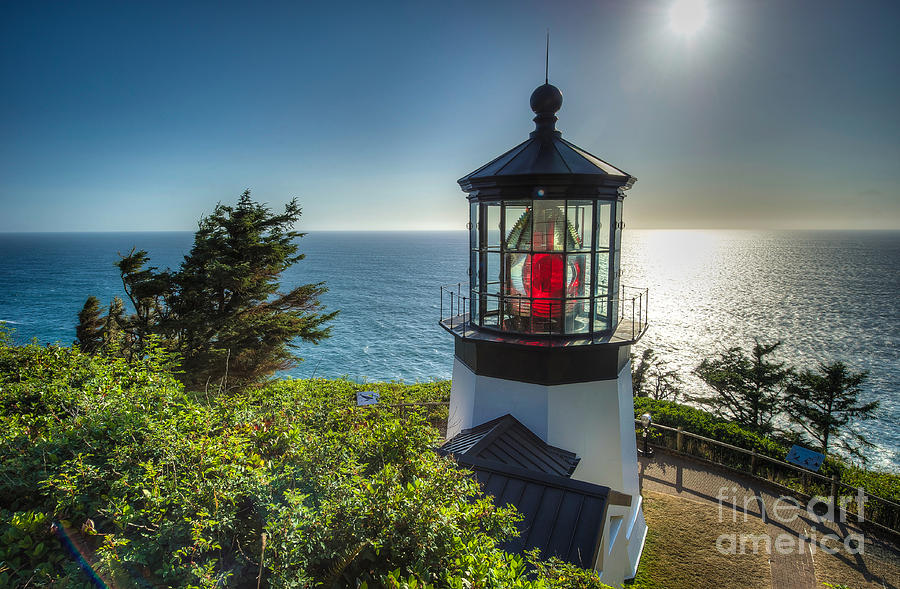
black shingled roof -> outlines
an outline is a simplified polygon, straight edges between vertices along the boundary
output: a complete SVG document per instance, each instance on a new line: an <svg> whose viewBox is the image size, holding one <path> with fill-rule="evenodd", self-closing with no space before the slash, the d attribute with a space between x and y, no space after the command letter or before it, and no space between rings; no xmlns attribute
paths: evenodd
<svg viewBox="0 0 900 589"><path fill-rule="evenodd" d="M579 458L572 452L549 445L511 415L508 414L470 429L464 430L441 447L442 453L464 455L548 474L570 477L578 464Z"/></svg>
<svg viewBox="0 0 900 589"><path fill-rule="evenodd" d="M558 133L547 136L538 135L532 137L457 181L466 190L486 180L498 180L520 176L543 175L566 175L570 180L574 177L593 178L596 183L613 182L619 185L630 185L634 180L630 175L560 137Z"/></svg>
<svg viewBox="0 0 900 589"><path fill-rule="evenodd" d="M493 495L496 505L513 504L525 518L518 525L520 533L519 537L502 545L505 550L518 553L538 547L544 557L553 556L585 568L593 568L602 536L606 508L609 503L630 505L630 497L611 490L607 487L570 479L579 459L573 453L549 445L509 414L460 433L442 446L438 452L454 455L458 464L472 470L487 495Z"/></svg>

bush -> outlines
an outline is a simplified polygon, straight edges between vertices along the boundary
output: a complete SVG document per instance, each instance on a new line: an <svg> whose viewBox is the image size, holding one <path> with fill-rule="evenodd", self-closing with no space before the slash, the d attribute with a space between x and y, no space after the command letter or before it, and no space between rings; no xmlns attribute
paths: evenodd
<svg viewBox="0 0 900 589"><path fill-rule="evenodd" d="M671 427L682 427L686 431L770 456L774 458L784 459L789 448L780 443L706 411L670 401L659 401L648 398L634 398L634 405L636 418L648 411L653 417L654 423Z"/></svg>
<svg viewBox="0 0 900 589"><path fill-rule="evenodd" d="M391 403L448 397L448 383L365 385L382 393L380 406L355 408L354 392L364 387L344 380L287 380L211 398L186 391L170 371L172 360L154 344L140 359L91 357L71 348L30 346L14 347L0 340L0 537L4 538L0 585L88 584L88 577L68 558L56 529L71 537L106 581L121 587L142 584L188 587L256 587L258 574L270 587L340 586L354 579L376 586L563 587L576 578L580 587L601 587L596 575L567 565L507 554L496 546L513 532L518 515L513 508L499 508L483 495L473 477L431 450L438 433L428 422L435 410L394 409Z"/></svg>

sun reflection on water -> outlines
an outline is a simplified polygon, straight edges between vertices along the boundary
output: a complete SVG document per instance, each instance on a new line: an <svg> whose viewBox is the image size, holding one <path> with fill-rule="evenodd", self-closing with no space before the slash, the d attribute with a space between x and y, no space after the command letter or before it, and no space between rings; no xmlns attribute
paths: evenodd
<svg viewBox="0 0 900 589"><path fill-rule="evenodd" d="M900 354L894 344L900 336L900 318L895 300L900 287L900 277L895 269L900 256L898 233L880 235L833 232L795 232L657 230L624 232L623 237L622 270L624 284L649 288L649 331L634 349L637 354L649 346L681 373L691 394L707 390L691 372L701 359L732 346L751 347L755 337L767 342L784 341L779 358L799 368L814 368L817 362L843 360L855 370L870 371L865 396L882 402L879 418L861 425L870 438L881 442L874 462L897 469L900 430L892 425L900 416L896 383L900 375Z"/></svg>

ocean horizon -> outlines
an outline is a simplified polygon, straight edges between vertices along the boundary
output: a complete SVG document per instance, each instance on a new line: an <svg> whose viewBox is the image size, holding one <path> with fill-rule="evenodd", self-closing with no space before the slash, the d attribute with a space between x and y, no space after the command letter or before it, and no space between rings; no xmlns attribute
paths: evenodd
<svg viewBox="0 0 900 589"><path fill-rule="evenodd" d="M630 230L623 232L622 283L649 289L649 330L633 350L637 354L649 346L682 375L689 394L703 393L703 385L691 372L701 359L733 346L751 347L754 340L783 342L778 358L801 369L814 368L817 362L845 361L854 371L869 371L863 400L881 400L877 419L861 423L859 429L878 445L870 454L874 466L897 471L900 446L900 307L896 302L900 286L900 231L878 230L866 231ZM297 378L344 377L358 382L400 380L411 382L450 378L454 340L439 327L439 286L467 280L466 231L359 231L313 230L300 240L300 251L307 257L283 274L283 287L324 280L329 290L321 299L329 309L341 309L330 338L318 345L301 343L297 352L304 360L283 375ZM96 295L105 306L115 296L125 297L114 261L133 248L148 250L152 266L176 268L194 240L192 231L0 233L0 321L14 329L14 342L73 343L78 312L88 295Z"/></svg>

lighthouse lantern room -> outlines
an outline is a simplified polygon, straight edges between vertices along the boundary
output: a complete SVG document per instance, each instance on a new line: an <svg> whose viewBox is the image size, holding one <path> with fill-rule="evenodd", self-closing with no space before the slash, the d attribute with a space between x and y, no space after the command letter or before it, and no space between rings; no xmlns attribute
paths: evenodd
<svg viewBox="0 0 900 589"><path fill-rule="evenodd" d="M545 82L530 97L536 127L526 140L458 181L469 200L469 282L441 289L441 326L454 335L455 351L447 440L443 449L473 470L489 492L492 481L508 481L493 493L499 500L513 479L525 490L510 499L525 515L519 544L510 549L539 548L569 561L574 540L560 540L567 530L584 540L587 525L597 537L592 550L578 550L577 564L600 571L605 583L617 584L635 575L646 532L639 492L629 349L647 329L647 291L620 285L620 267L623 199L635 178L562 138L555 126L563 95L557 87ZM581 515L566 525L562 513L600 501L603 507ZM540 510L555 510L553 532L539 529L547 518ZM556 477L553 489L567 488L562 494L546 493L547 476ZM565 455L565 468L546 467ZM542 499L527 499L529 487Z"/></svg>

